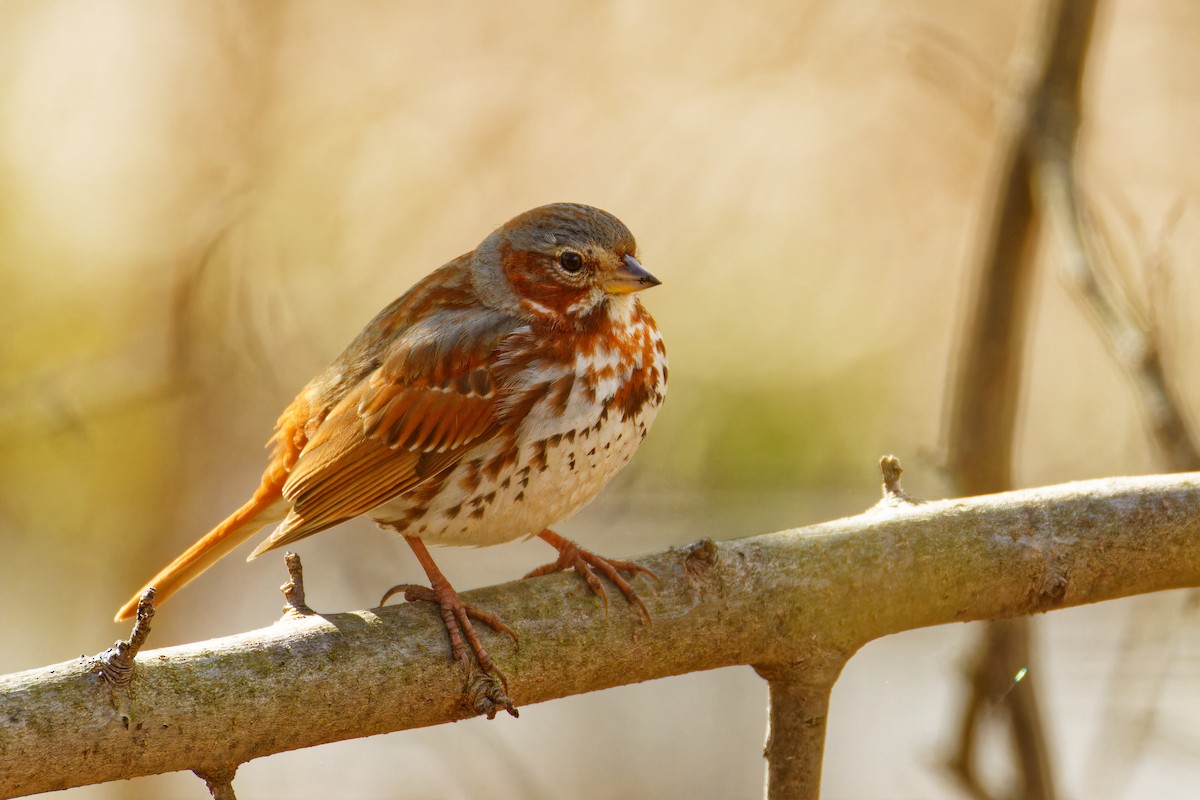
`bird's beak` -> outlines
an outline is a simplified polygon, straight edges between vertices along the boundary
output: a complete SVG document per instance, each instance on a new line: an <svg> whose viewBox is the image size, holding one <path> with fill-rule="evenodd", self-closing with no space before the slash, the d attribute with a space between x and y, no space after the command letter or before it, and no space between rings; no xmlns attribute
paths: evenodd
<svg viewBox="0 0 1200 800"><path fill-rule="evenodd" d="M662 282L649 273L636 259L629 255L625 255L623 259L623 266L613 272L604 285L607 292L614 294L623 294L635 292L656 286Z"/></svg>

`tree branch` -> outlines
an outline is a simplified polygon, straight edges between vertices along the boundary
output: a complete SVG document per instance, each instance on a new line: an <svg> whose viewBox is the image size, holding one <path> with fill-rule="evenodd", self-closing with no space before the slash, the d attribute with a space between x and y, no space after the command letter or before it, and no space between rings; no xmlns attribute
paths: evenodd
<svg viewBox="0 0 1200 800"><path fill-rule="evenodd" d="M472 591L464 598L499 615L522 633L519 651L497 635L493 644L508 673L512 695L525 704L692 671L749 663L770 676L782 669L802 670L816 654L850 655L873 638L909 629L958 621L1006 617L1200 583L1200 472L1184 475L1108 479L976 498L874 508L859 516L792 531L714 544L706 541L649 556L641 561L663 579L651 602L652 626L616 609L606 616L576 575L557 575ZM125 718L116 712L109 688L83 659L0 677L0 795L12 796L185 769L210 777L228 775L246 760L317 744L454 721L473 715L462 699L465 676L449 663L441 622L423 606L401 606L283 620L270 627L221 639L141 653L125 701Z"/></svg>
<svg viewBox="0 0 1200 800"><path fill-rule="evenodd" d="M805 800L819 798L824 745L830 697L834 685L851 653L836 651L822 651L815 649L802 661L782 667L757 667L758 674L769 682L769 711L768 734L763 756L767 759L766 800Z"/></svg>

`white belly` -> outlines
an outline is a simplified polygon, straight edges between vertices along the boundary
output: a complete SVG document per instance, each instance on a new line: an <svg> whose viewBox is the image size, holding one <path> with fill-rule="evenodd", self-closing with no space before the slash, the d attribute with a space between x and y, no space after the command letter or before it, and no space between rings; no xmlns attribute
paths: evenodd
<svg viewBox="0 0 1200 800"><path fill-rule="evenodd" d="M514 466L494 476L480 475L478 486L471 488L471 475L480 469L476 457L484 463L501 456L499 443L494 442L457 467L425 515L404 532L431 543L451 545L493 545L536 533L572 516L595 497L632 456L660 406L656 403L636 418L623 423L618 420L596 426L596 418L573 434L564 431L556 441L552 436L545 445L528 445L520 449ZM382 520L390 503L374 511L372 516Z"/></svg>

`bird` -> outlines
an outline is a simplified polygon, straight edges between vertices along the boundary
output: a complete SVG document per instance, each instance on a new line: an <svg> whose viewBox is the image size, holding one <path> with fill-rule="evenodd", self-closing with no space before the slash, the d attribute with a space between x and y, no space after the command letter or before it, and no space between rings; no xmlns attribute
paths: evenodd
<svg viewBox="0 0 1200 800"><path fill-rule="evenodd" d="M265 526L277 526L249 555L249 560L362 515L404 538L429 579L429 585L399 584L386 592L380 605L399 592L410 602L429 601L437 605L448 635L452 659L470 666L469 646L480 669L507 682L479 640L472 618L515 638L516 634L495 616L465 604L433 560L427 545L482 546L537 536L558 550L558 558L524 577L574 569L608 608L603 574L648 621L649 613L630 581L651 571L637 563L600 557L550 529L587 505L632 457L664 404L669 367L662 335L637 293L662 283L639 263L637 244L628 227L608 212L583 204L553 203L524 212L495 229L474 249L429 274L376 315L335 360L304 387L277 420L267 467L252 497L147 582L116 614L117 622L132 617L145 590L153 586L157 606Z"/></svg>

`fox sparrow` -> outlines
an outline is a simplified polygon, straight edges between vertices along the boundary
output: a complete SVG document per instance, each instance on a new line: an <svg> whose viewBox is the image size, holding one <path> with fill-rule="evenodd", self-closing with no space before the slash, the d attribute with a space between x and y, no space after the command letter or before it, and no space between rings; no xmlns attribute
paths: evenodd
<svg viewBox="0 0 1200 800"><path fill-rule="evenodd" d="M633 455L659 410L666 390L667 362L661 333L634 293L661 283L637 262L635 238L618 219L599 209L577 204L551 204L521 214L490 234L477 248L433 272L376 316L343 353L299 393L278 419L270 462L253 497L150 580L160 603L264 526L279 525L250 555L251 559L362 514L403 535L427 574L431 587L402 585L387 592L438 604L456 661L466 662L464 636L484 671L498 673L470 624L473 618L512 635L498 619L463 604L430 555L425 544L492 545L535 534L560 551L558 559L529 575L574 568L608 604L600 572L646 615L646 609L625 576L648 571L636 564L602 558L547 529L587 505ZM117 614L117 621L133 616L141 590Z"/></svg>

